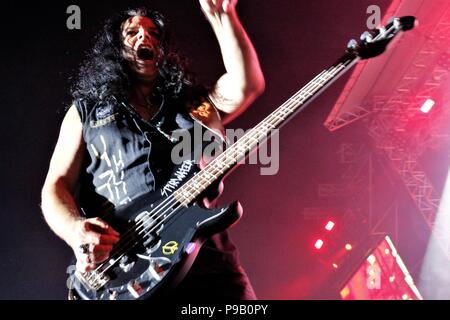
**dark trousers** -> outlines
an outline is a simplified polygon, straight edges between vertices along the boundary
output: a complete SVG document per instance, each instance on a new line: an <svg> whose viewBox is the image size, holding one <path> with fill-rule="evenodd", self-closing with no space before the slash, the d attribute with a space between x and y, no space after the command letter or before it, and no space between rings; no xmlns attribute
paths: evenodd
<svg viewBox="0 0 450 320"><path fill-rule="evenodd" d="M235 272L198 274L194 273L189 273L175 289L170 296L179 301L189 301L194 300L211 301L234 300L256 300L257 298L249 280L244 270L241 268Z"/></svg>

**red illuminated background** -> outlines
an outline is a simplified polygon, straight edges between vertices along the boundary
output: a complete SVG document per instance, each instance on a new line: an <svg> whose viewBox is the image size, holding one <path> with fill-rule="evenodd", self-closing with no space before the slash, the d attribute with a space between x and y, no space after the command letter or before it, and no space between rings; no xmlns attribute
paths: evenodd
<svg viewBox="0 0 450 320"><path fill-rule="evenodd" d="M239 0L238 12L257 50L266 79L266 91L245 113L230 124L230 128L251 128L342 55L349 40L367 30L368 6L378 5L384 22L392 15L415 15L419 21L417 28L405 34L383 55L358 65L333 85L280 131L279 172L272 176L261 176L259 165L242 165L227 178L221 204L240 199L244 209L244 218L230 231L258 296L262 299L439 299L450 299L450 187L449 176L450 154L450 0L325 0L303 1L279 0L249 1ZM39 211L40 192L63 115L63 108L69 103L68 78L72 76L103 20L124 5L147 3L165 13L171 21L179 51L189 58L191 68L198 76L199 83L212 84L223 72L219 50L213 34L195 1L75 1L82 11L82 29L70 31L66 28L66 9L72 1L42 1L26 4L15 1L3 1L2 30L8 30L8 41L3 41L1 55L2 148L0 193L2 197L0 244L0 299L66 299L66 270L71 254L67 247L47 227ZM373 269L379 271L380 289L372 288ZM372 254L377 258L369 271L368 259ZM319 249L315 246L318 238L323 242ZM329 220L335 225L326 229ZM398 255L385 254L386 249Z"/></svg>

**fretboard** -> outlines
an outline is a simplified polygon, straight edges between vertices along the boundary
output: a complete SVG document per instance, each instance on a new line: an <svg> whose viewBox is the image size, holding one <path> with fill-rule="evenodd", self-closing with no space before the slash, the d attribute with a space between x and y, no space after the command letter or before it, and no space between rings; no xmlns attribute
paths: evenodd
<svg viewBox="0 0 450 320"><path fill-rule="evenodd" d="M238 164L253 150L260 144L266 141L270 136L274 129L278 129L303 108L316 97L329 85L351 67L358 59L355 55L346 54L331 67L323 71L257 125L246 133L233 144L220 154L205 167L176 191L174 193L175 198L181 203L186 205L191 202L207 188L219 178Z"/></svg>

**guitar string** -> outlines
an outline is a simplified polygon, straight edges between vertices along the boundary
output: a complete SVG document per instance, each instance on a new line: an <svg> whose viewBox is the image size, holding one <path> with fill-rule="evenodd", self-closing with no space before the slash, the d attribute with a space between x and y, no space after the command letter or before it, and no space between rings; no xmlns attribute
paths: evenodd
<svg viewBox="0 0 450 320"><path fill-rule="evenodd" d="M296 110L290 110L290 108L298 106L302 104L326 83L330 80L347 65L341 63L328 70L323 71L278 108L258 125L249 132L248 136L244 135L243 138L236 142L236 148L238 144L247 144L246 150L244 154L255 147L261 141L252 136L261 134L258 130L269 123L272 126L276 127L280 122L284 121L286 115L285 113L287 110L289 115ZM159 209L145 219L149 220L154 219L156 222L164 216L162 220L155 225L145 226L146 221L142 221L141 225L125 233L127 237L136 231L138 231L136 235L140 236L143 230L143 237L150 235L153 232L174 214L181 207L185 205L182 202L176 209L172 208L172 212L167 216L165 216L169 209L167 209L158 217L154 218L160 211L169 205L176 204L178 200L172 195L158 205L165 205L161 208L156 207L154 210ZM100 274L96 274L96 278L100 277L120 259L126 253L139 243L139 240L127 248L123 248L131 243L129 242L116 249L116 256L120 250L126 250L117 257L113 259L117 261L110 262L113 258L108 259L109 266L102 270ZM207 172L215 163L220 162L219 158L223 158L228 150L233 150L233 147L230 148L217 157L217 161L213 161L204 168L201 172ZM213 169L218 171L213 174L213 180L207 179L207 186L218 178L217 174L223 174L219 168L213 167ZM176 193L187 193L188 190L179 191L183 189L192 189L189 181L179 189ZM103 262L100 266L95 269L96 273L107 263ZM256 143L249 143L250 138L253 138ZM233 157L234 161L239 162L239 158ZM273 119L276 113L278 119ZM199 174L191 179L194 179L202 174ZM284 115L278 115L282 111ZM233 165L233 162L226 165ZM194 187L193 191L198 191ZM142 226L142 230L137 230ZM241 141L246 139L247 142ZM275 120L275 124L271 123ZM301 95L305 93L308 95ZM299 98L301 100L295 100ZM145 229L150 228L150 230Z"/></svg>
<svg viewBox="0 0 450 320"><path fill-rule="evenodd" d="M280 112L281 111L285 111L286 107L290 112L289 108L295 105L298 105L305 102L305 100L311 96L311 92L308 92L309 90L314 89L312 92L323 87L324 83L329 81L333 77L334 77L333 73L336 72L336 74L346 66L341 64L334 67L327 72L326 70L317 76L307 85L302 89L291 97L288 101L281 106L273 113L267 117L257 126L249 133L248 137L244 136L242 140L253 138L252 135L259 134L257 128L264 125L269 121L272 122L275 120L275 123L280 122L280 119L273 119L272 115ZM164 222L164 220L151 227L151 230L147 231L146 230L145 222L142 223L144 233L144 237L149 234L150 234ZM135 244L125 250L118 258L114 258L114 260L118 260L129 250L140 242L136 242ZM164 218L166 220L182 206L184 204L180 204L177 208L173 209L172 207L172 212L169 216ZM110 264L106 269L102 271L102 274L107 271L107 270L118 261L111 262L111 258L109 258ZM174 202L171 200L177 200L173 197L169 201L165 200L160 205L166 202L166 206L171 203L176 203L176 201ZM189 181L178 190L184 189L189 188L190 188ZM298 94L303 92L301 91L308 93L308 96L302 96ZM207 180L209 183L216 180L217 178L214 173L212 181ZM148 217L150 219L154 218L154 217L158 212L155 212L153 215ZM214 165L211 163L203 169L207 172L208 166ZM222 174L221 169L215 168L213 169L220 170L216 173ZM166 214L164 213L154 220L157 220ZM98 271L103 266L101 265L95 270ZM277 117L281 117L282 121L285 119L282 115ZM261 142L256 138L256 144ZM300 101L294 99L301 97ZM253 149L254 146L249 145L252 147L246 149ZM129 244L129 242L122 246L122 250L124 246ZM237 141L236 144L243 142L241 141ZM320 79L324 74L325 78ZM320 81L315 81L318 77ZM139 235L140 231L136 234ZM162 208L159 208L159 212ZM232 150L233 148L227 149ZM183 193L187 191L186 189ZM276 127L276 123L274 126ZM222 155L226 153L224 152ZM102 264L105 265L105 263Z"/></svg>
<svg viewBox="0 0 450 320"><path fill-rule="evenodd" d="M161 203L154 209L153 210L152 215L145 218L149 218L146 220L150 220L154 218L156 214L158 214L160 210L164 208L164 205L169 205L174 202L171 200L175 200L173 194L166 199L166 200ZM133 236L133 232L138 231L139 227L142 226L146 227L145 226L146 221L142 220L141 220L135 224L138 226L134 228L130 228L121 238L125 240L129 235ZM323 71L313 79L310 83L311 84L321 76L325 71ZM301 88L296 94L297 95L305 88ZM205 172L208 168L208 166L204 168ZM118 248L117 246L115 251L117 251L117 249L120 249L120 245ZM289 100L285 103L286 104Z"/></svg>
<svg viewBox="0 0 450 320"><path fill-rule="evenodd" d="M271 116L276 114L283 110L283 112L286 107L290 108L293 106L301 106L308 97L309 96L305 97L305 100L295 101L292 105L288 106L294 100L293 97L297 98L296 95L298 95L303 91L307 91L309 90L308 85L313 84L314 80L320 76L325 73L326 76L327 71L323 71L322 73L317 76L305 86L301 89L295 94L286 102L281 105L277 110L267 117L256 127L251 131L252 135L254 130L256 134L257 132L256 128L261 125L262 126L265 121L271 117ZM341 68L336 68L338 69L335 75L334 76L331 71L327 73L332 75L329 79L324 79L324 83L328 82L332 78L344 68L348 65L342 64L339 65L343 67ZM168 201L169 204L171 200L165 199L160 205L165 202ZM375 41L378 37L382 37L381 33L380 33L374 39ZM280 119L276 120L275 118L275 123L280 124ZM144 226L144 232L146 227L144 221L142 224L143 228ZM190 181L187 182L187 183L180 188L181 189L187 185L188 185ZM151 230L149 231L150 233L154 231L157 226L156 226ZM281 115L281 121L284 121L284 115ZM207 165L204 169L206 172L209 166L209 165ZM319 89L324 86L320 84L319 85L318 89ZM236 146L238 145L240 141L236 141ZM113 262L107 269L112 266L115 262ZM255 144L261 143L256 138L257 143ZM292 114L295 110L289 110L287 111L291 111ZM251 137L251 133L247 138L249 139ZM251 150L255 147L253 146L249 148ZM172 214L176 210L178 210L178 208L174 210L173 209ZM148 219L152 219L151 215ZM135 246L137 244L134 244L131 248ZM135 228L137 229L136 230L140 227L139 226ZM315 82L313 87L316 86ZM219 168L219 174L221 170ZM108 270L106 270L102 272L106 272ZM311 92L314 94L315 91ZM393 27L395 26L392 26L389 30ZM349 59L351 60L349 61L353 60L355 59ZM218 161L214 161L212 163L216 162ZM169 197L167 198L171 198L173 197ZM176 200L174 196L173 199L175 199ZM225 154L225 151L224 153L221 154ZM132 231L128 232L131 233ZM311 94L308 95L311 96ZM300 98L302 98L301 95ZM272 118L271 121L273 121ZM245 138L245 137L246 136L242 137ZM124 254L120 255L123 256L123 255ZM277 126L276 124L275 127ZM229 148L232 149L234 148ZM154 213L153 216L155 215ZM125 249L128 250L130 249ZM103 265L105 264L104 262Z"/></svg>
<svg viewBox="0 0 450 320"><path fill-rule="evenodd" d="M280 122L280 119L275 119L274 120L272 116L281 111L285 111L286 107L289 109L290 108L295 105L297 105L302 104L305 100L311 96L311 93L307 90L314 89L319 89L324 86L322 85L329 80L334 76L333 73L335 70L332 69L337 69L336 75L342 68L337 67L333 67L329 72L324 71L320 74L314 79L306 86L302 89L289 100L281 106L273 113L267 117L260 123L261 125L262 126L270 120L270 122L274 121L275 120L275 123ZM145 222L142 223L144 233L144 237L152 233L157 228L166 220L181 207L184 204L180 204L177 208L173 209L172 207L172 213L162 221L153 226L150 226L152 230L146 231L145 228L146 230ZM111 258L109 259L110 265L97 276L95 277L97 278L101 276L120 259L125 253L131 249L137 244L140 242L138 241L130 247L123 252L118 258L114 258L114 260L117 260L111 262ZM247 137L244 136L243 138L248 140L253 137L251 136L254 134L258 134L257 128L259 125L253 129ZM306 91L308 94L308 96L304 96L302 97L297 94L303 92L301 91ZM172 202L172 200L176 200L174 197L168 201L166 200L161 203L162 205L165 201L166 202L166 206ZM213 169L218 170L216 173L222 174L221 169L215 168ZM255 147L253 146L247 142L248 145L250 145L250 148L246 148L251 150ZM157 218L154 220L156 221L160 218L166 214L164 213ZM214 173L213 175L214 177L212 181L216 180L219 177L216 177ZM320 79L325 72L325 77L329 77L328 78ZM322 81L317 82L313 81L317 78L318 78ZM102 265L101 265L95 270L98 271L102 268ZM157 213L157 212L148 218L152 219ZM256 140L256 145L261 142L257 138ZM186 182L187 188L190 188L189 181L187 184ZM281 116L281 121L285 120L283 116ZM208 166L204 168L205 172L207 171L208 167ZM182 189L186 189L184 184L183 187L179 189L181 190ZM300 97L300 101L293 99L295 98L299 98ZM242 141L238 141L235 143L242 143ZM277 124L271 124L276 127ZM233 148L228 149L232 151ZM140 228L138 227L137 226L136 230ZM293 113L292 109L287 111L292 111ZM128 241L127 245L131 241ZM139 235L139 231L137 235ZM123 248L125 245L121 247ZM120 251L119 249L116 251ZM228 165L232 165L232 162L231 164ZM160 207L159 212L161 209ZM105 265L104 262L103 265ZM234 159L237 160L239 159Z"/></svg>

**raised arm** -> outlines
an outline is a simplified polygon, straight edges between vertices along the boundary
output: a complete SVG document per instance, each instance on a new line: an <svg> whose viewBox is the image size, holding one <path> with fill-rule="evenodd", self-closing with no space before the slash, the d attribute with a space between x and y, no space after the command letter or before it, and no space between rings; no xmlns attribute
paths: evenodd
<svg viewBox="0 0 450 320"><path fill-rule="evenodd" d="M264 91L265 85L264 77L260 67L259 61L255 50L237 15L235 7L238 0L199 0L204 13L211 25L218 40L226 72L219 79L209 94L209 97L218 109L225 114L223 121L225 123L229 122L241 113Z"/></svg>

